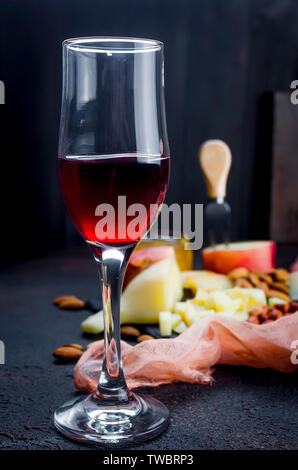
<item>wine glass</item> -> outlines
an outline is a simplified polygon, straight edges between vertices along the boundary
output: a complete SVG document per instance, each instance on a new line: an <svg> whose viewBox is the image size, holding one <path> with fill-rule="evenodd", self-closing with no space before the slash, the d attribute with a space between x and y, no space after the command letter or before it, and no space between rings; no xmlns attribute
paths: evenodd
<svg viewBox="0 0 298 470"><path fill-rule="evenodd" d="M123 372L120 339L120 297L125 270L130 256L136 244L148 231L160 212L167 188L169 175L169 148L166 127L164 97L163 43L155 40L111 37L72 38L63 42L63 88L58 161L59 181L65 205L74 225L90 247L98 267L102 288L104 319L104 359L96 393L75 398L56 410L54 417L56 427L65 435L76 440L112 444L148 439L160 433L168 425L169 413L166 407L154 398L133 393L127 387Z"/></svg>

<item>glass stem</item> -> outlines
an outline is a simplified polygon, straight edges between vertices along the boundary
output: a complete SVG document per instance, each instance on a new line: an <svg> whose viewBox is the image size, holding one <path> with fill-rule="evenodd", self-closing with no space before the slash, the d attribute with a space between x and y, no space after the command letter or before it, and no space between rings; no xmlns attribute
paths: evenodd
<svg viewBox="0 0 298 470"><path fill-rule="evenodd" d="M101 248L99 257L97 249L95 259L97 263L102 284L102 293L104 317L104 355L102 369L98 385L97 393L97 397L114 402L127 401L129 397L129 392L124 377L121 351L120 328L120 305L122 286L127 265L129 258L134 246L130 245L122 248Z"/></svg>

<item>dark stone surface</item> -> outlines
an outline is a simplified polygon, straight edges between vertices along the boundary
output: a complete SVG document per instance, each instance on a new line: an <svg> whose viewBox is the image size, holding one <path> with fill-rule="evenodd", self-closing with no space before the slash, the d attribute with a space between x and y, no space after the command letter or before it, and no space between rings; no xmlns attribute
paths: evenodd
<svg viewBox="0 0 298 470"><path fill-rule="evenodd" d="M73 384L73 364L61 365L53 360L52 351L57 347L70 342L77 342L84 345L93 340L81 334L80 323L89 313L85 311L61 311L52 304L52 299L59 294L74 294L83 298L95 298L98 289L96 268L87 250L80 250L75 252L61 253L3 268L0 277L1 312L0 317L0 339L6 343L6 365L0 365L0 449L90 449L90 446L80 445L65 438L56 431L53 425L53 410L76 393ZM171 410L171 423L167 431L157 438L135 448L144 449L297 449L297 413L296 398L297 374L282 374L275 371L233 367L220 367L214 372L216 381L213 386L178 384L145 390L164 402ZM281 264L289 263L293 256L280 250Z"/></svg>

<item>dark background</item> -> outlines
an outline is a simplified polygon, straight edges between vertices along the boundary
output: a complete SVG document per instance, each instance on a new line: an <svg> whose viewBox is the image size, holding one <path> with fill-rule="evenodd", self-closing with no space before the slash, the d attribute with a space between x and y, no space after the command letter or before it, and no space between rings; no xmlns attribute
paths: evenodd
<svg viewBox="0 0 298 470"><path fill-rule="evenodd" d="M298 0L84 0L0 0L0 78L6 85L6 104L0 106L1 172L1 259L10 257L21 258L39 254L50 248L60 248L78 243L78 238L65 213L58 188L56 173L56 158L61 92L61 42L67 37L102 35L134 36L159 39L165 43L166 103L169 136L172 160L172 176L166 202L190 203L205 202L205 187L198 167L196 154L198 147L206 138L223 138L232 148L233 162L228 187L228 197L233 213L233 239L264 238L269 237L269 226L271 167L272 91L290 91L290 83L298 77Z"/></svg>

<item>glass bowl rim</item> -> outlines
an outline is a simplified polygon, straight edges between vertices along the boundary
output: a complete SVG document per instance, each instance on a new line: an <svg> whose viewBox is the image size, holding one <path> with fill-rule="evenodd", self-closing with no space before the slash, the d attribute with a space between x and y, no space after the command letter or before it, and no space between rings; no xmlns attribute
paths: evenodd
<svg viewBox="0 0 298 470"><path fill-rule="evenodd" d="M161 41L153 39L129 37L103 36L94 36L92 37L81 37L65 39L62 44L65 48L80 52L109 53L134 53L155 52L162 49L164 45ZM135 46L139 45L142 47L136 48ZM114 47L111 46L115 43Z"/></svg>

